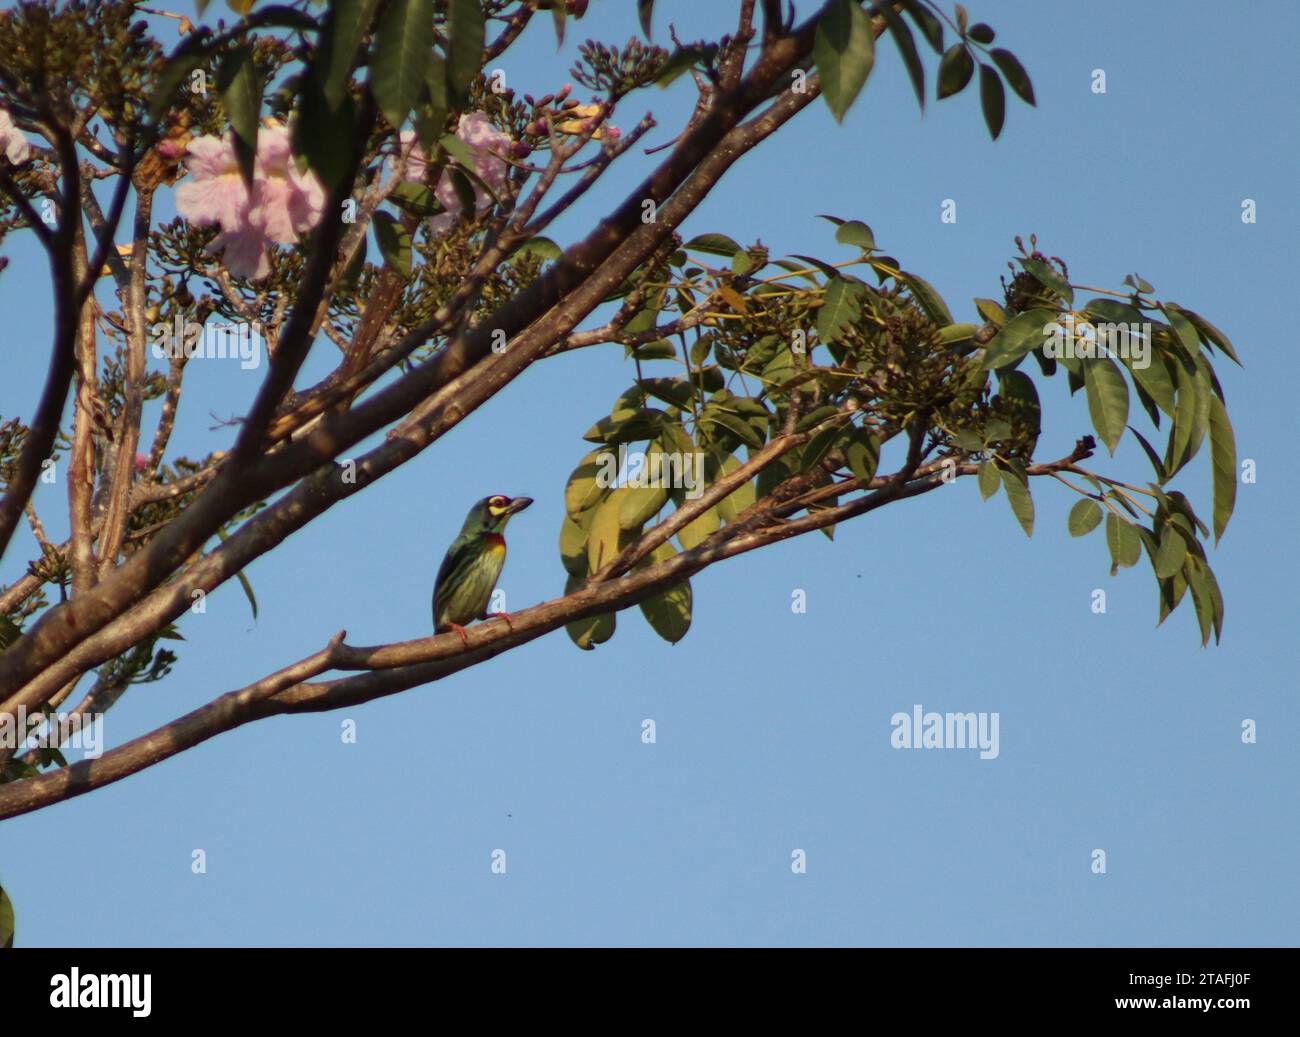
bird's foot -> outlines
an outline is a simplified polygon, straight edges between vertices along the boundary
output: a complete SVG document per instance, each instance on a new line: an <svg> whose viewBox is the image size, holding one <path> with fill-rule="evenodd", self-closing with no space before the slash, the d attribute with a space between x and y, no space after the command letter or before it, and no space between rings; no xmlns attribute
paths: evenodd
<svg viewBox="0 0 1300 1037"><path fill-rule="evenodd" d="M484 619L500 618L504 619L513 634L513 625L511 619L510 614L506 612L494 612L484 614Z"/></svg>
<svg viewBox="0 0 1300 1037"><path fill-rule="evenodd" d="M465 628L458 624L450 622L446 625L458 635L467 649L469 648L469 644L467 634Z"/></svg>

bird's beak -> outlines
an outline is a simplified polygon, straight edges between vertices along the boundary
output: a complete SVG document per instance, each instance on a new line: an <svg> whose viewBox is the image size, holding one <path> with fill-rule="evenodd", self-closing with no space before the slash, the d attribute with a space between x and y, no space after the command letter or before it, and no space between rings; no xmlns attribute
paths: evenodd
<svg viewBox="0 0 1300 1037"><path fill-rule="evenodd" d="M506 514L512 515L525 509L533 503L533 499L526 497L518 497L512 499L506 510Z"/></svg>

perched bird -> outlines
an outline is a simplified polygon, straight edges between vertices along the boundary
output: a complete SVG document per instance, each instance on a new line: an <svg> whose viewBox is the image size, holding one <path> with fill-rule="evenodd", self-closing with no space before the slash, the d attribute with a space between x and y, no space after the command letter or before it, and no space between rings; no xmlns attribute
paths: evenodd
<svg viewBox="0 0 1300 1037"><path fill-rule="evenodd" d="M532 498L494 495L477 502L469 512L459 535L450 546L437 574L432 603L435 634L454 629L468 648L468 640L463 627L474 620L489 617L486 611L505 561L506 545L502 532L511 516L533 504ZM498 613L503 618L509 623L508 614Z"/></svg>

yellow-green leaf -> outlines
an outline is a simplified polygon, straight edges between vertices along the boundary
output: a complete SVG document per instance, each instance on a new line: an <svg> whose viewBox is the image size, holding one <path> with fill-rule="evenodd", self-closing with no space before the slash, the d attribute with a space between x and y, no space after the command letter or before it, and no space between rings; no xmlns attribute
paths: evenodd
<svg viewBox="0 0 1300 1037"><path fill-rule="evenodd" d="M574 517L593 507L604 497L617 473L616 455L607 450L596 450L587 454L571 474L565 488L565 503L567 515Z"/></svg>
<svg viewBox="0 0 1300 1037"><path fill-rule="evenodd" d="M620 528L619 517L623 499L628 495L626 487L615 489L598 505L592 518L587 544L587 558L590 573L595 573L611 562L632 539L629 533Z"/></svg>
<svg viewBox="0 0 1300 1037"><path fill-rule="evenodd" d="M1113 456L1128 421L1129 399L1127 384L1118 366L1106 356L1083 361L1084 379L1089 411L1094 427Z"/></svg>
<svg viewBox="0 0 1300 1037"><path fill-rule="evenodd" d="M690 550L720 528L721 520L716 508L708 508L679 531L677 536L684 549Z"/></svg>
<svg viewBox="0 0 1300 1037"><path fill-rule="evenodd" d="M691 623L693 599L690 583L686 580L642 601L639 606L650 625L662 638L674 644L682 639L688 631ZM677 553L670 543L663 543L649 557L647 564L658 564L671 559Z"/></svg>
<svg viewBox="0 0 1300 1037"><path fill-rule="evenodd" d="M1211 446L1213 509L1213 525L1216 542L1221 538L1235 507L1237 483L1237 457L1234 433L1225 406L1216 394L1209 392L1209 431Z"/></svg>
<svg viewBox="0 0 1300 1037"><path fill-rule="evenodd" d="M1102 522L1102 509L1096 501L1084 498L1078 501L1072 508L1068 517L1068 529L1071 537L1078 537L1086 535L1095 529Z"/></svg>

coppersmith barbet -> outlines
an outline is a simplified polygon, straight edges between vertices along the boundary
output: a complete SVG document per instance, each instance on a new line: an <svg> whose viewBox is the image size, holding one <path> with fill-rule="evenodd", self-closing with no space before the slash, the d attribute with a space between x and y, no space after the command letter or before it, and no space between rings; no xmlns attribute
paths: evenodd
<svg viewBox="0 0 1300 1037"><path fill-rule="evenodd" d="M511 516L528 507L534 501L526 497L511 498L500 494L485 498L474 505L467 516L459 535L449 547L436 578L432 605L435 634L455 630L468 647L464 625L478 619L489 618L487 609L507 556L503 531ZM499 613L503 618L510 619L505 613Z"/></svg>

